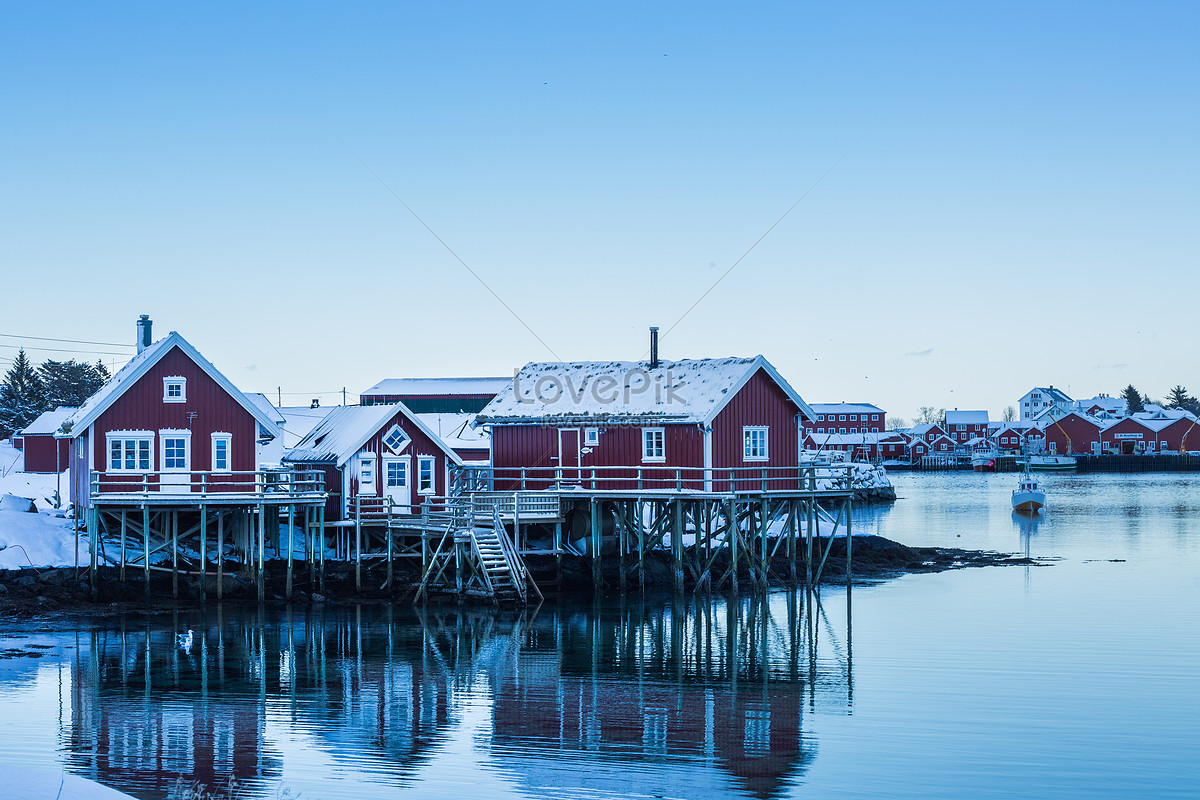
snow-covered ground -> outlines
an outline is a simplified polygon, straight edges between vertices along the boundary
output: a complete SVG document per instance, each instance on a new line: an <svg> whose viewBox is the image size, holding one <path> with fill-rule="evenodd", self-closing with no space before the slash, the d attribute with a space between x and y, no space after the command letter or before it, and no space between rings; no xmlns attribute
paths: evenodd
<svg viewBox="0 0 1200 800"><path fill-rule="evenodd" d="M14 449L9 440L0 441L0 569L16 569L28 567L73 566L76 562L76 539L72 520L67 518L66 502L60 510L53 507L59 479L55 474L25 473L17 470L21 463L20 452ZM3 499L5 495L32 499L38 513L7 510L8 506L17 504ZM86 537L80 536L78 546L78 564L88 564L89 558ZM64 495L68 483L65 472L61 481Z"/></svg>

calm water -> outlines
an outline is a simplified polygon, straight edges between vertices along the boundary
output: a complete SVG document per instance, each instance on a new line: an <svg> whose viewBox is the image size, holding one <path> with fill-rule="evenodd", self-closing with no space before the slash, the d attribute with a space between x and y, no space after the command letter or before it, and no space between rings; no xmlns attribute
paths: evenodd
<svg viewBox="0 0 1200 800"><path fill-rule="evenodd" d="M134 617L98 628L2 628L0 667L0 762L68 769L143 798L168 798L180 774L214 787L234 776L246 797L393 798L399 789L417 797L937 797L1197 797L1200 774L1200 479L1187 476L1045 476L1052 507L1039 523L1013 517L1007 503L1016 475L894 475L902 500L889 510L856 510L855 525L905 543L1023 552L1050 560L1051 566L989 568L910 576L852 590L826 589L818 606L779 592L765 602L712 600L542 610L532 618L393 609L331 609L322 614L257 614L225 609L150 620ZM175 634L195 630L191 653L176 648Z"/></svg>

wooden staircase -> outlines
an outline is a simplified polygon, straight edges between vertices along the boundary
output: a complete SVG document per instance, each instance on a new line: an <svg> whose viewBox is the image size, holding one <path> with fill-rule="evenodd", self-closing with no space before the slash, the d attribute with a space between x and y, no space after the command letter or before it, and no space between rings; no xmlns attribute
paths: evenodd
<svg viewBox="0 0 1200 800"><path fill-rule="evenodd" d="M484 597L497 604L527 605L529 601L528 591L531 586L540 600L542 595L506 530L497 510L491 528L453 522L445 528L426 567L414 599L414 603L431 590Z"/></svg>

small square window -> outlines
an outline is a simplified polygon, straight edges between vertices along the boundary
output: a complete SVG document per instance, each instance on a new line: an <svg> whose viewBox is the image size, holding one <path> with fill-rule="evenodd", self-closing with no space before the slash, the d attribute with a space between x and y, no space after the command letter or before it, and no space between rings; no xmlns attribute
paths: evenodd
<svg viewBox="0 0 1200 800"><path fill-rule="evenodd" d="M852 415L849 415L849 420L852 421L856 421L858 416L854 414L850 414Z"/></svg>
<svg viewBox="0 0 1200 800"><path fill-rule="evenodd" d="M163 377L163 403L181 403L186 402L186 378L179 376Z"/></svg>
<svg viewBox="0 0 1200 800"><path fill-rule="evenodd" d="M598 446L599 436L599 428L586 428L585 431L584 442L585 446L593 447Z"/></svg>
<svg viewBox="0 0 1200 800"><path fill-rule="evenodd" d="M824 415L822 414L817 414L816 416L816 420L819 421L824 421Z"/></svg>

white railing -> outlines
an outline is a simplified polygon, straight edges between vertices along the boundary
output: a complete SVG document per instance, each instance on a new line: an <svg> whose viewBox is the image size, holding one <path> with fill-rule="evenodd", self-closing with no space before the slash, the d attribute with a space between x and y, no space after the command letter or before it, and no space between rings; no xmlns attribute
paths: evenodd
<svg viewBox="0 0 1200 800"><path fill-rule="evenodd" d="M473 493L511 496L513 491L568 491L582 489L597 491L696 492L843 492L851 489L854 466L850 462L782 467L752 467L716 468L652 466L543 467L457 467L456 485L479 486Z"/></svg>
<svg viewBox="0 0 1200 800"><path fill-rule="evenodd" d="M90 497L93 502L145 499L150 500L168 497L181 499L234 498L276 503L285 503L301 499L308 501L325 498L324 472L282 468L253 471L234 471L228 472L194 471L171 472L153 471L135 473L90 471Z"/></svg>

